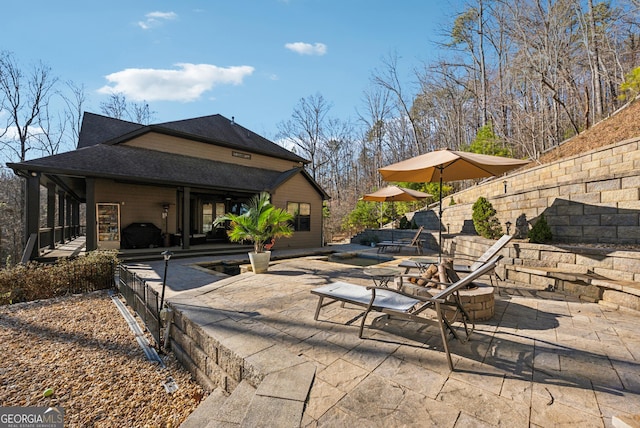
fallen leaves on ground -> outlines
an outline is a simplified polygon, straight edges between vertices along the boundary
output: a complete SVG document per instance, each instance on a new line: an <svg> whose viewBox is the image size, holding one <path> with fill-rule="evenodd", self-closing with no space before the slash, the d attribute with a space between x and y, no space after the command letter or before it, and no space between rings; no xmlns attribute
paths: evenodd
<svg viewBox="0 0 640 428"><path fill-rule="evenodd" d="M35 406L46 407L61 406L65 413L65 426L74 427L98 426L103 427L143 426L160 427L177 427L197 406L206 394L172 354L162 356L166 368L147 360L133 333L105 290L88 294L0 307L0 406ZM163 384L172 377L179 387L173 394L167 394ZM46 389L51 389L54 393L45 398Z"/></svg>

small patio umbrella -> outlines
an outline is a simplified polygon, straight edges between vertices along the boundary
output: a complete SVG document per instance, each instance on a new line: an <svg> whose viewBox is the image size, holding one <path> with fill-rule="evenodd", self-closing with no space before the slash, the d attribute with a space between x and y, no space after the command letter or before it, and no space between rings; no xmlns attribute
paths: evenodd
<svg viewBox="0 0 640 428"><path fill-rule="evenodd" d="M378 169L385 181L426 182L440 182L439 218L442 219L442 180L451 181L489 177L502 174L517 167L528 163L528 161L509 158L443 149L440 149ZM441 255L442 241L442 227L439 227L439 259Z"/></svg>
<svg viewBox="0 0 640 428"><path fill-rule="evenodd" d="M411 189L405 188L399 186L391 185L369 194L365 194L361 199L367 201L386 202L390 202L394 203L396 201L416 201L433 196L430 194ZM395 221L395 208L392 204L394 217L394 223ZM392 229L392 236L391 240L393 240L393 226Z"/></svg>

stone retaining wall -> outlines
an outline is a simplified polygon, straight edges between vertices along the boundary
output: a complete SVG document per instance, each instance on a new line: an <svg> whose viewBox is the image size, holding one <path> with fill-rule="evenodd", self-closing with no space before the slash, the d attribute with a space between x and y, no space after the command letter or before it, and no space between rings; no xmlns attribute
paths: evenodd
<svg viewBox="0 0 640 428"><path fill-rule="evenodd" d="M624 307L640 311L640 251L625 251L603 248L534 244L514 239L501 252L503 257L496 270L499 276L507 282L529 286L538 289L553 289L575 295L588 301L599 301L617 308ZM454 259L474 261L495 242L478 236L446 236L443 240L445 252L455 255Z"/></svg>
<svg viewBox="0 0 640 428"><path fill-rule="evenodd" d="M444 198L442 225L444 229L456 234L469 229L473 204L480 196L484 196L492 203L503 226L509 220L513 225L510 232L514 232L517 217L523 216L529 222L544 214L550 226L556 242L640 244L640 137L597 149L552 163L512 173L466 189L453 195L456 205L450 205L450 198Z"/></svg>
<svg viewBox="0 0 640 428"><path fill-rule="evenodd" d="M170 334L171 348L177 358L190 372L201 386L209 391L220 388L228 393L232 392L243 379L243 359L235 354L208 335L197 325L178 311L174 311L173 318L170 328ZM254 378L252 384L256 385L260 382Z"/></svg>

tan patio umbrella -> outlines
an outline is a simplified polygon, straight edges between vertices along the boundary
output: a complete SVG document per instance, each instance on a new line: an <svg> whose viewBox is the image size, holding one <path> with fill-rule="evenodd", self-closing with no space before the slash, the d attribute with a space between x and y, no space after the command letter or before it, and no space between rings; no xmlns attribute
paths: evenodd
<svg viewBox="0 0 640 428"><path fill-rule="evenodd" d="M433 195L415 190L393 185L391 185L369 194L365 194L361 199L367 201L384 202L388 202L403 201L416 201L430 197L434 196ZM395 223L395 208L392 204L394 221ZM391 240L393 240L393 226L392 231Z"/></svg>
<svg viewBox="0 0 640 428"><path fill-rule="evenodd" d="M388 202L401 201L415 201L426 198L431 197L431 194L426 193L411 189L405 188L399 186L391 185L369 194L366 194L361 198L366 201Z"/></svg>
<svg viewBox="0 0 640 428"><path fill-rule="evenodd" d="M440 182L439 218L442 219L442 180L451 181L489 177L501 174L528 163L528 161L445 149L441 149L411 158L379 169L384 181L425 182ZM439 259L441 255L442 241L442 227L439 227Z"/></svg>

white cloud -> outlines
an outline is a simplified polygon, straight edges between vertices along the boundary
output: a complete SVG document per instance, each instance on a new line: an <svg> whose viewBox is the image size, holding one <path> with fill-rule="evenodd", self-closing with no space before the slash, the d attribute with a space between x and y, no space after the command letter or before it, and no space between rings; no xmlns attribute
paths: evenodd
<svg viewBox="0 0 640 428"><path fill-rule="evenodd" d="M211 90L214 86L227 84L238 85L243 84L243 79L253 73L254 68L250 66L219 67L214 65L204 64L177 63L177 70L163 69L141 69L135 68L122 70L105 76L111 85L105 85L97 91L104 94L121 93L133 101L175 101L188 102L196 100L205 92Z"/></svg>
<svg viewBox="0 0 640 428"><path fill-rule="evenodd" d="M147 30L161 25L165 21L177 19L177 14L173 12L166 12L154 11L156 12L151 12L145 15L145 20L137 23L142 29Z"/></svg>
<svg viewBox="0 0 640 428"><path fill-rule="evenodd" d="M289 43L285 44L285 48L302 55L316 55L321 56L326 54L327 50L327 46L322 43L318 43L312 44L301 42L297 42L293 43Z"/></svg>

